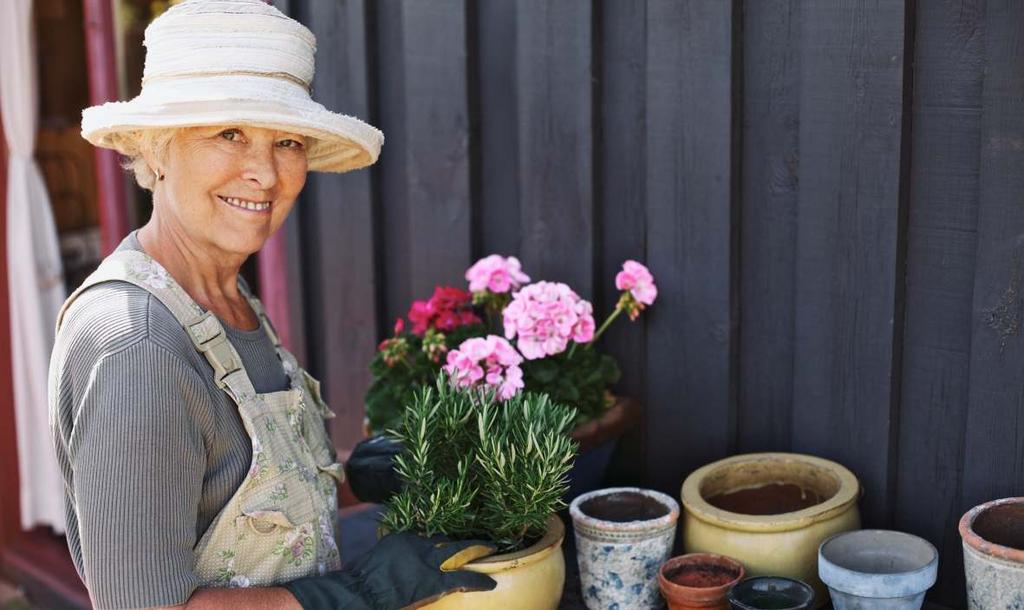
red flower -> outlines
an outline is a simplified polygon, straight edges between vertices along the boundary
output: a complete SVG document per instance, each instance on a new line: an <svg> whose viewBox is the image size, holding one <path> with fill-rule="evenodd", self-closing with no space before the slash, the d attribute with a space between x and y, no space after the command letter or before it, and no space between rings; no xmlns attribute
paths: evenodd
<svg viewBox="0 0 1024 610"><path fill-rule="evenodd" d="M468 292L457 288L445 286L436 286L432 297L427 301L415 301L412 305L407 316L412 323L412 332L421 337L430 329L435 329L444 332L450 332L460 326L481 322L472 310L472 295Z"/></svg>
<svg viewBox="0 0 1024 610"><path fill-rule="evenodd" d="M450 332L459 326L459 318L456 312L451 310L447 310L440 312L435 321L435 328L443 332Z"/></svg>
<svg viewBox="0 0 1024 610"><path fill-rule="evenodd" d="M431 299L432 302L436 308L442 310L455 309L463 307L469 303L472 295L468 292L457 288L437 286Z"/></svg>
<svg viewBox="0 0 1024 610"><path fill-rule="evenodd" d="M459 317L460 325L465 325L478 324L483 322L471 309L466 309L459 312Z"/></svg>
<svg viewBox="0 0 1024 610"><path fill-rule="evenodd" d="M407 315L408 319L413 323L412 333L422 336L429 327L434 313L432 305L430 301L414 301Z"/></svg>

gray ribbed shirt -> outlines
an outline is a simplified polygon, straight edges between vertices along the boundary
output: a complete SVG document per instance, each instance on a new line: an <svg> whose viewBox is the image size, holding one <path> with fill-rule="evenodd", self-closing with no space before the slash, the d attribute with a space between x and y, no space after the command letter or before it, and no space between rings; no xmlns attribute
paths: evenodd
<svg viewBox="0 0 1024 610"><path fill-rule="evenodd" d="M65 483L68 546L97 609L132 608L183 604L196 588L193 547L244 479L251 462L251 445L233 401L214 384L212 369L167 308L145 290L125 282L109 282L85 290L69 308L56 340L50 366L53 439ZM287 389L289 381L263 328L245 332L225 325L228 337L239 353L258 393ZM123 241L119 249L142 249L134 233Z"/></svg>

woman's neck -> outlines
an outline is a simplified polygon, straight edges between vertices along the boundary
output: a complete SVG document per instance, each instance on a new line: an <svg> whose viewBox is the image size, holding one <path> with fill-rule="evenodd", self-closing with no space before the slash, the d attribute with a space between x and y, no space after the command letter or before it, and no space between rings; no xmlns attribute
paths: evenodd
<svg viewBox="0 0 1024 610"><path fill-rule="evenodd" d="M238 288L238 273L247 256L222 251L201 243L173 222L163 222L155 212L149 222L139 230L137 236L145 252L163 266L174 279L198 304L211 311L234 327L248 329L258 326L258 321L247 301Z"/></svg>

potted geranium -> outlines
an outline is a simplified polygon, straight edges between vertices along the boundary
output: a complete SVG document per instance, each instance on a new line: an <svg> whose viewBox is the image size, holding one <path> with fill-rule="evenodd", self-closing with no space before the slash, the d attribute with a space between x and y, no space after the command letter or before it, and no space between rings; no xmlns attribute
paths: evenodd
<svg viewBox="0 0 1024 610"><path fill-rule="evenodd" d="M567 486L565 477L575 456L576 445L568 434L576 415L574 409L555 403L546 395L521 391L503 401L490 388L464 388L442 374L435 385L418 389L396 428L389 432L403 447L395 462L395 468L403 489L387 501L380 525L388 531L411 531L424 536L439 534L458 539L481 539L493 542L501 554L472 562L461 568L488 574L497 581L497 588L490 592L456 594L443 598L431 608L557 608L564 582L564 559L560 548L565 528L555 512L564 507L562 497Z"/></svg>
<svg viewBox="0 0 1024 610"><path fill-rule="evenodd" d="M626 261L614 280L622 293L613 310L598 328L595 323L592 305L564 283L540 281L532 284L516 258L491 255L480 260L467 270L468 292L454 287L437 287L430 300L414 302L408 314L410 329L402 318L396 322L393 336L382 341L371 367L373 382L366 396L368 433L384 430L395 424L416 388L430 384L444 368L464 386L490 386L502 401L522 391L542 392L578 410L573 435L581 444L581 460L573 474L572 497L599 484L618 436L639 417L636 401L613 396L609 388L621 375L615 359L595 348L598 339L623 312L632 321L657 298L657 289L649 269L635 261ZM483 365L493 350L500 351L501 373Z"/></svg>

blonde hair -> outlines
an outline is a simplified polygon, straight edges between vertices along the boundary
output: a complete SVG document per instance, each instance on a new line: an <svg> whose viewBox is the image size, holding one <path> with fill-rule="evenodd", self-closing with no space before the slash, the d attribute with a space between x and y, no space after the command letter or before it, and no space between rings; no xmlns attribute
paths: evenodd
<svg viewBox="0 0 1024 610"><path fill-rule="evenodd" d="M168 147L178 128L154 128L135 132L135 137L131 139L131 145L125 147L124 153L127 158L122 165L123 168L132 172L137 183L144 189L152 191L156 181L155 169L149 165L143 153L148 152L162 163L165 159Z"/></svg>

